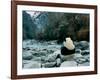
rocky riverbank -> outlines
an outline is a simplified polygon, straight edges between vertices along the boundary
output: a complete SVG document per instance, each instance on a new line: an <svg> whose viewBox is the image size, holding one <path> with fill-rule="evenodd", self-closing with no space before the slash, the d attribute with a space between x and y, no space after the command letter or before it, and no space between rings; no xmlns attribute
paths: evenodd
<svg viewBox="0 0 100 80"><path fill-rule="evenodd" d="M22 61L23 68L46 68L61 67L67 67L72 66L70 67L77 66L89 66L90 64L90 57L89 42L86 41L74 42L75 46L75 52L74 54L65 56L61 55L60 49L62 45L61 44L57 44L57 41L56 40L52 41L44 41L28 40L24 40L23 42L23 46Z"/></svg>

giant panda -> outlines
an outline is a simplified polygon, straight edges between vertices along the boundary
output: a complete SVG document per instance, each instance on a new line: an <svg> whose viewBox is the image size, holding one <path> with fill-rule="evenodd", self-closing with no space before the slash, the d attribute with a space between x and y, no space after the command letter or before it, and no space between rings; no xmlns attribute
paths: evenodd
<svg viewBox="0 0 100 80"><path fill-rule="evenodd" d="M64 55L68 55L76 53L75 52L75 44L74 46L73 42L70 37L67 37L63 43L63 46L61 48L61 54Z"/></svg>

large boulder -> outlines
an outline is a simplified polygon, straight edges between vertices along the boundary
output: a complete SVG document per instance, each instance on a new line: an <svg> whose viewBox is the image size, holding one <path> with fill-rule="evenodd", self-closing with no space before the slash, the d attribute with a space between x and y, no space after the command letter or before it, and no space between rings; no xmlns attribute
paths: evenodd
<svg viewBox="0 0 100 80"><path fill-rule="evenodd" d="M78 64L78 66L89 66L91 64L88 62L84 62L86 63Z"/></svg>
<svg viewBox="0 0 100 80"><path fill-rule="evenodd" d="M63 61L70 61L74 60L74 54L70 54L72 55L61 55L62 62Z"/></svg>
<svg viewBox="0 0 100 80"><path fill-rule="evenodd" d="M56 62L48 62L44 63L40 66L42 66L42 68L47 68L56 67Z"/></svg>
<svg viewBox="0 0 100 80"><path fill-rule="evenodd" d="M29 63L24 65L24 68L41 68L41 63L40 63L36 61L32 61Z"/></svg>
<svg viewBox="0 0 100 80"><path fill-rule="evenodd" d="M83 50L81 53L82 55L86 55L90 54L90 50Z"/></svg>
<svg viewBox="0 0 100 80"><path fill-rule="evenodd" d="M72 67L77 66L77 63L74 61L64 61L61 65L60 67Z"/></svg>
<svg viewBox="0 0 100 80"><path fill-rule="evenodd" d="M62 51L58 50L56 51L52 54L50 54L47 58L49 62L53 62L54 61L61 56L61 52Z"/></svg>
<svg viewBox="0 0 100 80"><path fill-rule="evenodd" d="M76 49L75 52L77 54L81 54L81 49Z"/></svg>
<svg viewBox="0 0 100 80"><path fill-rule="evenodd" d="M79 57L74 60L79 64L81 64L87 62L89 61L85 58L83 57Z"/></svg>
<svg viewBox="0 0 100 80"><path fill-rule="evenodd" d="M72 61L80 57L82 57L82 55L80 54L75 54L77 53L69 55L64 56L66 55L61 55L62 62L63 61Z"/></svg>
<svg viewBox="0 0 100 80"><path fill-rule="evenodd" d="M56 67L59 67L60 66L62 62L61 58L57 58L56 61Z"/></svg>
<svg viewBox="0 0 100 80"><path fill-rule="evenodd" d="M75 45L76 49L79 49L84 50L89 49L89 42L85 41L80 41L79 43Z"/></svg>
<svg viewBox="0 0 100 80"><path fill-rule="evenodd" d="M34 51L33 50L32 55L37 57L46 56L47 52L48 51Z"/></svg>
<svg viewBox="0 0 100 80"><path fill-rule="evenodd" d="M22 56L23 60L31 60L33 56L32 55L30 52L26 51L22 53Z"/></svg>

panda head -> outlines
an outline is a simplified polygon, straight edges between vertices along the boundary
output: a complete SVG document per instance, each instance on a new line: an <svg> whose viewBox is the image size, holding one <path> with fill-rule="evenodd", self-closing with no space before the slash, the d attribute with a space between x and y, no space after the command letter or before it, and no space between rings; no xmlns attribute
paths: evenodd
<svg viewBox="0 0 100 80"><path fill-rule="evenodd" d="M66 41L65 40L63 44L64 46L65 47L70 50L71 50L75 49L75 47L73 43L73 42L69 36L68 38L67 36Z"/></svg>

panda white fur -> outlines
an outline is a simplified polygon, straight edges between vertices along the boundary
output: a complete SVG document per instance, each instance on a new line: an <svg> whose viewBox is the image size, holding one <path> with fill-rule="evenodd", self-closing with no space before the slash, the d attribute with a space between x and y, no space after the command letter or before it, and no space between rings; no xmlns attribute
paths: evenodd
<svg viewBox="0 0 100 80"><path fill-rule="evenodd" d="M75 44L74 46L73 42L70 37L66 38L66 41L63 42L63 46L61 48L61 54L64 55L69 55L75 53Z"/></svg>

